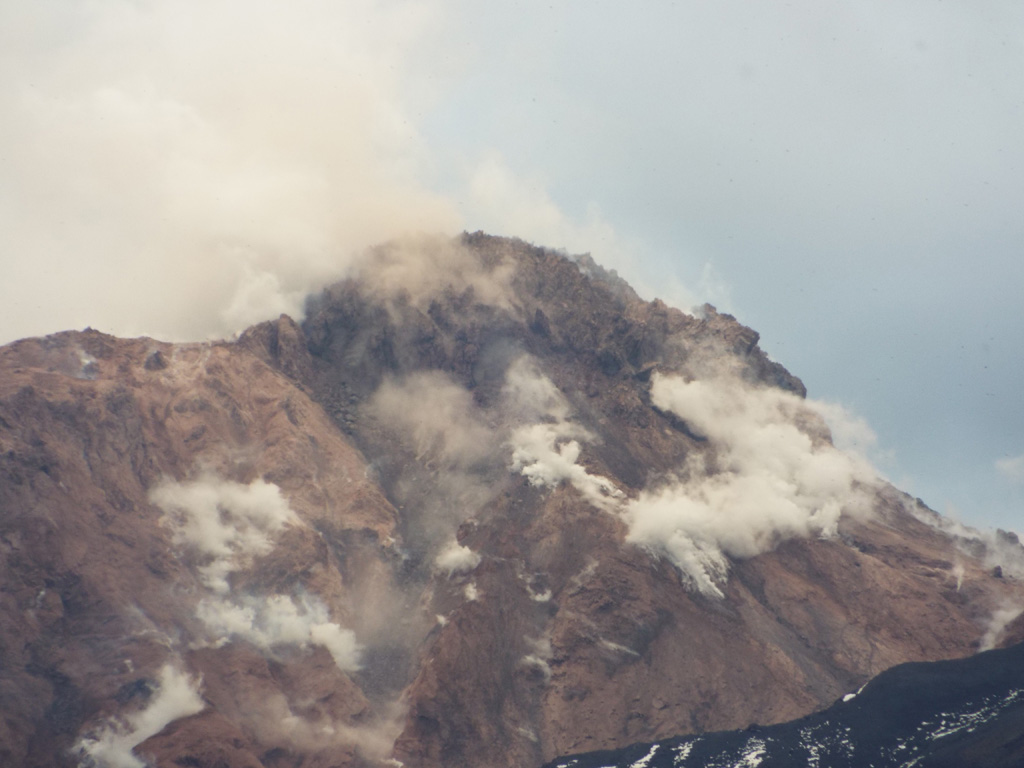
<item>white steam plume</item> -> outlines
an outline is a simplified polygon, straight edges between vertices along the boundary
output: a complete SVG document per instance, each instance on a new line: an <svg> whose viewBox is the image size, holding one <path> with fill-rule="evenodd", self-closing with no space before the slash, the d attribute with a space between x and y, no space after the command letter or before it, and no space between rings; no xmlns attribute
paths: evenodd
<svg viewBox="0 0 1024 768"><path fill-rule="evenodd" d="M569 482L594 506L609 511L614 510L623 494L608 478L592 474L577 463L581 450L578 440L589 440L594 438L587 430L569 421L569 405L564 396L528 356L522 356L507 371L504 392L508 406L519 416L534 422L514 429L510 439L512 450L511 468L529 479L530 484L539 487L554 488L564 481Z"/></svg>
<svg viewBox="0 0 1024 768"><path fill-rule="evenodd" d="M226 594L229 590L228 575L248 564L251 558L268 553L273 547L271 536L281 531L286 525L300 523L277 486L258 479L247 485L222 480L205 474L197 481L181 483L166 480L150 491L150 500L165 512L163 523L172 529L175 545L191 547L208 561L198 569L206 586L217 593Z"/></svg>
<svg viewBox="0 0 1024 768"><path fill-rule="evenodd" d="M473 570L481 561L481 556L467 547L459 545L456 541L447 546L435 559L435 565L450 576L459 573L466 573Z"/></svg>
<svg viewBox="0 0 1024 768"><path fill-rule="evenodd" d="M280 595L233 595L229 578L232 573L248 567L254 557L268 553L275 547L271 538L289 525L300 525L301 521L290 508L277 486L259 479L245 485L206 475L195 482L180 483L166 480L150 491L150 500L166 512L162 522L172 529L175 544L191 549L205 559L197 571L210 594L199 603L197 616L221 644L231 639L246 640L267 653L280 646L307 647L311 645L323 646L329 651L338 667L344 671L359 669L360 648L353 632L330 620L328 609L318 598L304 594L297 598Z"/></svg>
<svg viewBox="0 0 1024 768"><path fill-rule="evenodd" d="M428 158L407 109L409 60L434 33L433 7L420 3L330 2L246 3L235 0L64 3L55 0L0 5L0 143L9 149L0 155L0 245L5 276L0 286L0 325L9 339L89 324L123 335L145 333L177 340L223 336L283 311L299 316L306 293L344 274L352 253L404 232L453 231L461 225L452 205L423 187Z"/></svg>
<svg viewBox="0 0 1024 768"><path fill-rule="evenodd" d="M1008 625L1024 612L1024 606L1016 605L1004 605L994 611L979 642L979 651L993 650L999 641Z"/></svg>
<svg viewBox="0 0 1024 768"><path fill-rule="evenodd" d="M768 551L787 538L834 535L842 511L865 512L870 508L871 490L877 478L870 464L834 449L804 400L778 389L752 387L733 377L686 382L683 378L656 376L652 385L652 400L658 408L673 412L710 441L715 451L719 471L709 474L700 462L687 467L685 476L660 489L645 492L625 505L624 516L630 527L628 540L669 557L700 592L718 596L728 569L727 556L748 557Z"/></svg>
<svg viewBox="0 0 1024 768"><path fill-rule="evenodd" d="M340 670L353 671L360 669L360 647L353 632L331 621L326 606L314 597L305 594L298 599L279 595L264 597L247 596L234 600L215 597L201 601L196 614L211 633L220 638L220 644L231 639L245 640L267 653L282 646L292 646L304 649L311 645L320 645L328 650Z"/></svg>
<svg viewBox="0 0 1024 768"><path fill-rule="evenodd" d="M205 706L199 691L199 683L170 663L161 669L157 688L147 706L140 711L112 720L100 727L95 734L84 736L76 743L74 750L83 768L143 768L147 763L133 753L134 748L149 738L159 733L171 722L200 712Z"/></svg>

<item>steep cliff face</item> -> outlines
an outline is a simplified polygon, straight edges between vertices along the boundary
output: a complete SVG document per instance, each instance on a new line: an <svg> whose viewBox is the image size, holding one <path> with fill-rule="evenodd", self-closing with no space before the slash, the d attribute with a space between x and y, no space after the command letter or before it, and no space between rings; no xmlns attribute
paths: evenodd
<svg viewBox="0 0 1024 768"><path fill-rule="evenodd" d="M477 234L457 240L391 244L371 253L353 277L314 298L301 328L286 317L254 327L232 343L170 345L146 339L120 340L92 331L21 341L0 350L0 660L0 741L6 762L28 765L136 765L139 754L181 765L285 765L528 766L565 754L689 732L783 721L819 708L895 663L964 656L995 641L1024 595L1014 575L1021 548L1006 538L987 543L946 534L932 513L876 477L866 463L835 451L820 411L805 401L803 384L759 350L756 333L707 306L698 318L637 297L627 285L590 261Z"/></svg>

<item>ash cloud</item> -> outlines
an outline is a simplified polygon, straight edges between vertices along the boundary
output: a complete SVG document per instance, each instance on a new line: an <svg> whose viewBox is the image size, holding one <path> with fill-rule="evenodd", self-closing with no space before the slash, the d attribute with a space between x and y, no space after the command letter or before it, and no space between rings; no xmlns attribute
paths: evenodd
<svg viewBox="0 0 1024 768"><path fill-rule="evenodd" d="M405 435L416 451L416 458L453 469L466 469L479 462L488 453L493 440L493 430L487 425L475 404L471 393L441 372L431 371L416 373L400 381L392 380L385 381L374 394L367 411L381 423Z"/></svg>
<svg viewBox="0 0 1024 768"><path fill-rule="evenodd" d="M446 292L462 293L472 289L475 301L497 308L510 309L515 305L510 285L515 266L511 261L499 258L493 263L486 263L456 240L438 235L419 234L403 236L364 251L354 259L352 273L370 292L391 308L397 300L409 302L423 310L427 309L431 300Z"/></svg>
<svg viewBox="0 0 1024 768"><path fill-rule="evenodd" d="M451 541L459 524L472 517L493 497L501 466L497 452L500 446L500 427L489 423L484 412L476 406L471 393L444 373L429 371L383 382L363 409L379 428L384 440L381 452L395 457L411 450L410 460L403 459L388 488L396 504L402 508L403 539L416 557L431 563Z"/></svg>
<svg viewBox="0 0 1024 768"><path fill-rule="evenodd" d="M90 324L120 335L149 334L180 341L225 336L282 311L298 317L309 292L346 274L355 253L402 232L453 231L461 224L452 204L423 186L429 157L408 113L409 59L434 32L433 10L421 4L330 3L308 0L285 4L252 4L223 0L195 4L160 0L144 3L6 4L0 12L0 142L11 149L0 158L0 249L4 252L3 325L10 338Z"/></svg>
<svg viewBox="0 0 1024 768"><path fill-rule="evenodd" d="M205 705L200 692L200 683L172 664L166 664L160 671L156 690L145 709L109 721L100 726L94 733L83 736L77 743L73 751L79 759L79 768L144 768L148 763L134 753L134 749L141 743L160 732L171 722L203 711Z"/></svg>
<svg viewBox="0 0 1024 768"><path fill-rule="evenodd" d="M710 595L722 596L720 585L728 574L728 557L750 557L770 550L787 538L834 535L842 513L868 513L877 476L868 463L834 448L824 426L802 399L778 389L753 387L733 376L689 381L680 377L655 376L651 392L653 404L682 418L693 430L705 436L716 452L713 463L698 457L662 487L645 491L625 504L622 514L629 525L628 540L669 558L697 590Z"/></svg>

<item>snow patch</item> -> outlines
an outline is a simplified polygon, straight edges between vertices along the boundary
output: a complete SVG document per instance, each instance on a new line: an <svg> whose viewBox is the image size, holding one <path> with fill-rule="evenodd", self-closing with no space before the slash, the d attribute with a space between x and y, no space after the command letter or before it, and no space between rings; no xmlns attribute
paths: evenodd
<svg viewBox="0 0 1024 768"><path fill-rule="evenodd" d="M630 768L647 768L650 762L658 751L661 745L654 744L651 748L647 755L631 764Z"/></svg>

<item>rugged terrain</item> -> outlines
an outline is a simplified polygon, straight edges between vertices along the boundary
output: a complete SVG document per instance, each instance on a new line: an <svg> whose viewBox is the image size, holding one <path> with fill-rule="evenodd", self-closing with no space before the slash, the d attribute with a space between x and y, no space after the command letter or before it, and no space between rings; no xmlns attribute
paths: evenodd
<svg viewBox="0 0 1024 768"><path fill-rule="evenodd" d="M711 768L769 766L776 768L859 768L866 765L876 768L1017 768L1024 763L1024 643L1004 650L992 650L961 660L910 663L885 671L857 692L851 692L825 710L786 724L686 737L557 760L547 768Z"/></svg>
<svg viewBox="0 0 1024 768"><path fill-rule="evenodd" d="M980 536L951 526L877 476L864 460L836 451L820 408L806 401L803 384L760 350L756 333L708 306L695 316L639 299L626 284L591 261L477 233L457 239L392 243L369 254L353 276L311 299L302 326L287 317L255 326L233 342L173 345L149 339L119 339L89 330L20 341L0 350L0 760L10 765L185 766L535 766L561 755L697 732L782 722L821 708L896 663L962 657L996 644L1023 604L1020 546L1012 535Z"/></svg>

